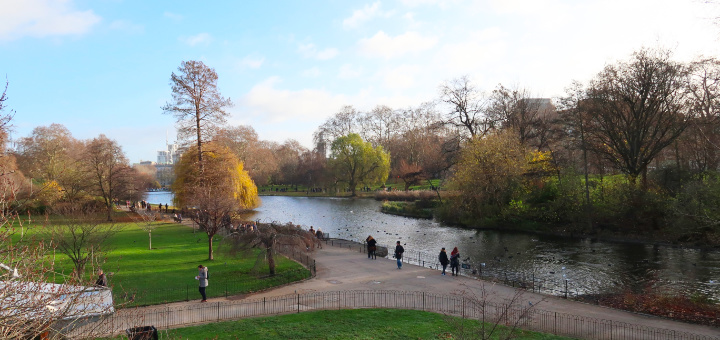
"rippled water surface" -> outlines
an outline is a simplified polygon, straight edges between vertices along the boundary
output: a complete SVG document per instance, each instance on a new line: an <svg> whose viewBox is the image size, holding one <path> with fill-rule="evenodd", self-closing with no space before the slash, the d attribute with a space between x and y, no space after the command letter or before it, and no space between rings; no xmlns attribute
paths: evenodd
<svg viewBox="0 0 720 340"><path fill-rule="evenodd" d="M448 226L433 221L408 218L380 213L380 202L366 199L320 198L264 196L262 206L247 218L264 222L291 222L307 228L314 226L335 237L360 241L371 235L384 245L394 244L398 240L405 244L408 254L425 253L421 260L434 261L441 247L451 249L457 245L464 259L469 257L468 262L483 270L484 275L520 277L541 279L550 282L563 282L567 279L572 290L580 294L595 294L616 291L623 287L638 287L646 285L678 290L694 294L701 293L720 298L720 252L694 249L685 249L661 246L590 241L512 232L480 231ZM161 201L148 198L150 203L166 203ZM150 196L163 197L158 192Z"/></svg>

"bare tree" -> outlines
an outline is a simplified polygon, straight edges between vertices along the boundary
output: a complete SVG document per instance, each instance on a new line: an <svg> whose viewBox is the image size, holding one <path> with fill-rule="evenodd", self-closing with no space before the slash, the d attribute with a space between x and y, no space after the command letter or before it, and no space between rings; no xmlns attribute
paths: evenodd
<svg viewBox="0 0 720 340"><path fill-rule="evenodd" d="M203 167L203 143L213 136L218 126L224 124L229 113L225 110L233 105L230 99L222 97L217 87L218 76L214 69L206 66L202 61L183 61L178 69L179 74L172 73L171 78L172 94L173 100L162 107L164 113L174 115L177 120L179 137L184 140L194 141L199 151L197 155L201 172Z"/></svg>
<svg viewBox="0 0 720 340"><path fill-rule="evenodd" d="M587 134L587 120L589 119L587 109L587 96L584 88L582 84L578 82L573 82L566 90L566 96L559 99L560 109L560 117L564 119L566 126L570 128L561 138L578 140L577 143L582 151L583 169L585 184L585 209L588 226L592 229L592 202L590 198L589 167L588 154L589 148Z"/></svg>
<svg viewBox="0 0 720 340"><path fill-rule="evenodd" d="M256 262L256 266L267 261L270 275L275 275L275 254L279 253L302 252L313 249L317 239L313 234L289 223L284 225L272 224L258 224L255 231L247 231L234 236L231 253L243 255L247 255L253 248L260 248L265 250L265 252L260 253Z"/></svg>
<svg viewBox="0 0 720 340"><path fill-rule="evenodd" d="M133 172L121 148L116 141L108 139L105 135L101 135L89 142L85 151L84 160L85 167L92 177L91 182L97 194L103 198L107 213L107 220L112 221L113 200L137 191L133 184Z"/></svg>
<svg viewBox="0 0 720 340"><path fill-rule="evenodd" d="M525 293L521 290L517 290L510 298L503 301L493 301L493 294L489 292L486 286L482 285L477 293L467 287L462 288L455 294L462 298L464 306L462 318L447 316L446 321L452 325L454 338L462 340L479 339L512 339L516 337L528 320L532 312L544 299L536 301L525 301ZM468 314L478 318L479 323L467 317Z"/></svg>
<svg viewBox="0 0 720 340"><path fill-rule="evenodd" d="M467 130L469 137L483 136L494 126L485 113L487 103L487 99L483 93L478 89L472 83L467 75L446 82L441 85L439 90L440 94L440 101L447 105L447 107L445 123Z"/></svg>
<svg viewBox="0 0 720 340"><path fill-rule="evenodd" d="M314 139L316 144L323 144L328 145L338 138L353 133L358 133L362 132L361 126L362 114L352 106L346 105L341 108L337 113L326 120L318 129L314 134Z"/></svg>
<svg viewBox="0 0 720 340"><path fill-rule="evenodd" d="M544 98L532 98L528 89L520 88L516 88L508 89L501 84L493 91L490 102L488 113L491 118L499 128L511 129L517 133L522 144L532 146L540 149L547 148L550 129L550 125L549 116L555 111L550 99Z"/></svg>
<svg viewBox="0 0 720 340"><path fill-rule="evenodd" d="M635 183L638 176L643 175L643 184L646 184L646 173L648 165L662 150L678 138L688 125L689 115L685 99L684 80L686 69L683 65L671 60L671 52L666 50L655 50L643 49L634 53L630 61L606 66L604 70L595 77L588 89L588 95L590 118L587 130L597 151L601 153L627 175L631 182Z"/></svg>
<svg viewBox="0 0 720 340"><path fill-rule="evenodd" d="M159 213L152 211L139 210L137 214L139 218L136 223L141 229L148 232L149 244L149 250L152 250L152 231L156 229L159 225L158 223L159 217Z"/></svg>
<svg viewBox="0 0 720 340"><path fill-rule="evenodd" d="M120 230L120 226L112 224L104 224L91 213L75 208L69 208L61 212L62 219L45 227L43 232L45 241L54 244L57 250L67 256L72 262L74 266L74 275L80 278L84 277L86 266L90 265L92 269L98 268L100 263L104 263L104 257L110 250L108 242Z"/></svg>

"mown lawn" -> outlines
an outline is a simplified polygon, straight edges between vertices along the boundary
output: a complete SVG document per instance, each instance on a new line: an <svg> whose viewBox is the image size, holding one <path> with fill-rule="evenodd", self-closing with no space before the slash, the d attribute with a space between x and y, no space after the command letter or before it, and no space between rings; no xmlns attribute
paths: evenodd
<svg viewBox="0 0 720 340"><path fill-rule="evenodd" d="M479 322L446 317L440 314L421 311L388 309L359 309L355 310L341 310L306 312L279 316L248 319L183 328L160 332L163 339L394 339L455 339L463 331L479 331ZM518 331L513 338L518 339L569 339L562 337L534 332ZM499 339L500 333L508 329L502 329L489 339Z"/></svg>
<svg viewBox="0 0 720 340"><path fill-rule="evenodd" d="M200 298L197 288L198 283L194 278L197 274L197 265L202 264L209 267L210 281L207 291L209 297L213 297L251 292L306 278L311 274L297 263L283 257L276 260L277 276L268 278L268 269L266 263L254 269L260 249L246 257L233 256L227 252L229 246L217 235L214 242L214 261L208 261L208 249L207 236L202 232L193 233L193 228L173 223L159 222L152 232L152 250L148 249L148 233L132 222L117 223L123 228L109 242L110 251L104 262L103 269L109 276L109 283L113 288L116 304L134 300L132 305L144 305ZM72 264L66 256L56 252L56 262L62 272L69 274L72 270ZM36 237L43 226L40 225L31 225L30 234ZM93 283L96 276L87 268L87 280ZM130 220L119 213L118 220Z"/></svg>

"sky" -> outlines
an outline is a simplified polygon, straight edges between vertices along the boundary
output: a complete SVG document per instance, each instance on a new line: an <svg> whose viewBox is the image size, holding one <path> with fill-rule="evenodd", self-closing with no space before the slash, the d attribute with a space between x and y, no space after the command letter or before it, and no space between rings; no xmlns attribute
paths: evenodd
<svg viewBox="0 0 720 340"><path fill-rule="evenodd" d="M102 134L119 142L131 162L156 160L157 150L165 149L166 135L172 143L176 138L174 117L162 113L161 107L171 99L170 77L184 60L200 60L217 71L219 92L233 101L229 125L251 125L263 140L283 141L292 138L311 149L313 131L345 104L365 111L382 104L399 110L437 99L440 83L466 74L482 90L489 92L499 84L528 88L536 97L559 97L573 80L587 82L606 65L628 59L632 52L644 47L671 48L677 61L689 61L699 56L718 57L720 33L720 3L701 0L409 0L387 1L314 0L300 1L246 1L0 0L0 74L9 81L7 107L15 111L12 138L27 137L35 127L59 123L65 125L77 139L90 139Z"/></svg>

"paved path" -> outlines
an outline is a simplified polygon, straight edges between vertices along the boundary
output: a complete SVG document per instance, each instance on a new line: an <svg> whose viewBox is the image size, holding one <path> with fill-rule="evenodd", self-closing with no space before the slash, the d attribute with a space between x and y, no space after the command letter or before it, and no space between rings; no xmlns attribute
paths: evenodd
<svg viewBox="0 0 720 340"><path fill-rule="evenodd" d="M501 303L517 296L521 291L520 305L534 304L538 310L570 314L602 320L612 320L646 327L667 329L720 338L720 328L716 328L690 324L572 301L557 297L538 294L501 285L466 277L442 276L439 271L405 263L401 271L397 269L395 260L382 258L371 260L355 246L352 250L345 247L332 246L328 244L321 249L317 249L314 255L317 265L317 276L311 279L264 292L248 295L210 299L210 303L231 300L235 301L252 300L283 296L290 294L304 294L318 292L373 290L388 290L432 293L437 294L456 294L463 291L479 296L486 292L489 301ZM197 300L146 307L148 311L165 308L178 308L190 310L202 305ZM211 282L208 290L214 289ZM190 320L186 323L200 322ZM187 220L182 223L190 225Z"/></svg>

